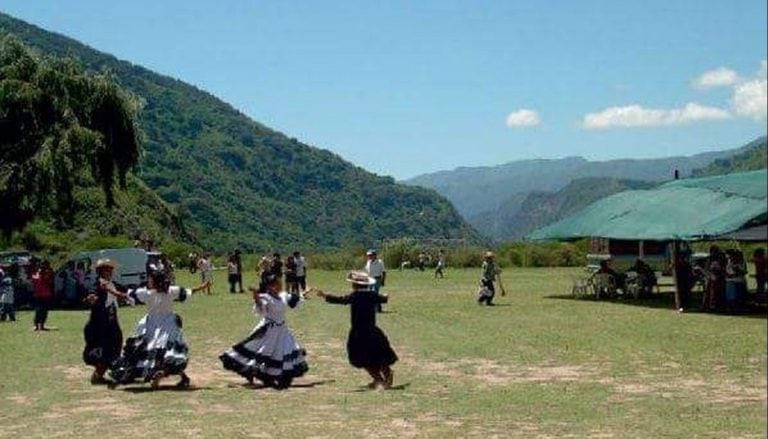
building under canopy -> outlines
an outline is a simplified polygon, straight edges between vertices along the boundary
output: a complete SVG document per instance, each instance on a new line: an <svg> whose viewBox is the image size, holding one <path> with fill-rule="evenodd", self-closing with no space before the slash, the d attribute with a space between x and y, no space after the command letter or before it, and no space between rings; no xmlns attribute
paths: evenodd
<svg viewBox="0 0 768 439"><path fill-rule="evenodd" d="M768 219L768 173L763 170L709 177L674 180L653 189L625 191L600 200L572 216L535 231L528 237L533 240L566 240L593 237L628 240L685 241L722 237L729 240L728 234L758 225L765 224ZM754 238L755 232L749 235ZM760 229L753 231L759 233Z"/></svg>

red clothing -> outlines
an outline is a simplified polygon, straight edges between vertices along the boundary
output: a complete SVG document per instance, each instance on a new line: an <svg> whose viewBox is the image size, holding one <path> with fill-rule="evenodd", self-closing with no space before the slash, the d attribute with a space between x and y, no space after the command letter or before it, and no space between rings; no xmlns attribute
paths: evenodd
<svg viewBox="0 0 768 439"><path fill-rule="evenodd" d="M53 273L44 271L35 273L30 278L34 291L33 295L36 300L45 301L50 301L53 297Z"/></svg>

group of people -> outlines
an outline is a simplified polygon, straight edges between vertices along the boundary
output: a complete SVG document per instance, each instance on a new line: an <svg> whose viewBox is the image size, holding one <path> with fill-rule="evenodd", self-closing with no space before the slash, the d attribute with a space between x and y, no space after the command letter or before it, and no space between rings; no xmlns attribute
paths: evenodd
<svg viewBox="0 0 768 439"><path fill-rule="evenodd" d="M147 286L135 290L122 291L111 281L116 265L107 258L96 262L97 281L95 289L85 298L91 309L89 319L84 329L85 344L83 361L94 368L90 381L94 384L107 384L113 387L138 381L150 382L155 389L164 377L180 375L179 387L187 387L191 382L185 371L188 363L188 347L183 336L181 317L173 311L174 300L184 301L194 293L205 290L206 282L192 289L172 285L166 271L149 265ZM286 323L286 311L299 305L306 296L314 294L328 303L349 305L351 309L351 327L347 343L349 361L354 367L365 369L373 379L369 388L390 388L395 378L391 367L398 359L386 336L376 325L376 309L389 298L379 293L377 286L383 285L384 272L382 263L380 276L373 277L366 271L349 272L346 279L352 286L352 292L345 295L333 295L314 289L284 291L282 264L277 254L270 262L270 272L263 274L259 286L249 288L253 295L253 312L262 318L245 339L223 352L219 357L223 367L242 376L250 383L259 380L266 386L282 389L289 387L293 380L308 372L306 352L297 341ZM118 301L146 304L147 311L125 342L118 320ZM376 259L369 256L366 266L376 275ZM294 262L300 254L293 254Z"/></svg>
<svg viewBox="0 0 768 439"><path fill-rule="evenodd" d="M700 308L707 311L737 312L745 306L748 297L747 282L748 267L743 252L738 249L721 250L717 245L711 245L707 258L694 262L690 250L686 249L676 252L671 268L674 273L678 295L678 311L683 312L692 305L691 291L698 282L704 286ZM611 277L616 288L626 292L632 283L638 289L641 295L649 295L658 281L652 268L640 258L626 273L618 272L611 268L609 261L601 261L600 266L595 274L604 274ZM758 294L765 294L768 271L764 249L759 248L754 251L752 259L754 266ZM627 274L632 273L632 278Z"/></svg>
<svg viewBox="0 0 768 439"><path fill-rule="evenodd" d="M259 261L256 268L262 283L262 285L269 276L274 276L283 279L286 290L291 293L298 293L306 291L307 287L307 271L308 269L306 260L302 254L297 250L287 257L284 262L281 258L281 253L275 252L271 257L263 256Z"/></svg>
<svg viewBox="0 0 768 439"><path fill-rule="evenodd" d="M54 302L54 272L49 261L34 258L29 261L28 265L14 264L6 271L0 269L0 321L16 322L16 298L21 295L30 292L35 311L34 316L34 331L47 331L53 328L46 326L49 310Z"/></svg>
<svg viewBox="0 0 768 439"><path fill-rule="evenodd" d="M747 281L748 268L743 252L738 249L728 249L724 251L714 244L709 250L709 255L705 265L694 267L694 272L699 273L706 281L704 292L701 305L703 309L713 311L722 311L733 312L738 311L743 307L748 296ZM755 269L756 289L757 294L764 295L768 276L768 267L766 263L765 250L759 247L753 254L752 260Z"/></svg>

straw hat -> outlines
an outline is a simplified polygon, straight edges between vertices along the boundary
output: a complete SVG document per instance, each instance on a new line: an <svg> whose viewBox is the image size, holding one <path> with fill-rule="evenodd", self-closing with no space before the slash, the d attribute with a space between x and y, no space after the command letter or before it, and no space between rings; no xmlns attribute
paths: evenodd
<svg viewBox="0 0 768 439"><path fill-rule="evenodd" d="M486 253L485 251L484 257L490 259L495 258L495 254L493 252L489 251L487 251Z"/></svg>
<svg viewBox="0 0 768 439"><path fill-rule="evenodd" d="M115 262L108 258L103 258L96 261L96 269L100 269L108 267L114 269L118 266Z"/></svg>
<svg viewBox="0 0 768 439"><path fill-rule="evenodd" d="M370 286L376 284L376 280L368 275L367 273L360 271L352 271L347 274L346 281L358 285L363 285Z"/></svg>

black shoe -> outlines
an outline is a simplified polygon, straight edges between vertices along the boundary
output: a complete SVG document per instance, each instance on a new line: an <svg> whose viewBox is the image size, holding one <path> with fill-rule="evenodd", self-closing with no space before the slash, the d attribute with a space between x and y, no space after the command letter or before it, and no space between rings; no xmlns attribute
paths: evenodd
<svg viewBox="0 0 768 439"><path fill-rule="evenodd" d="M185 375L181 377L181 379L176 385L177 388L189 388L191 383L190 378Z"/></svg>

